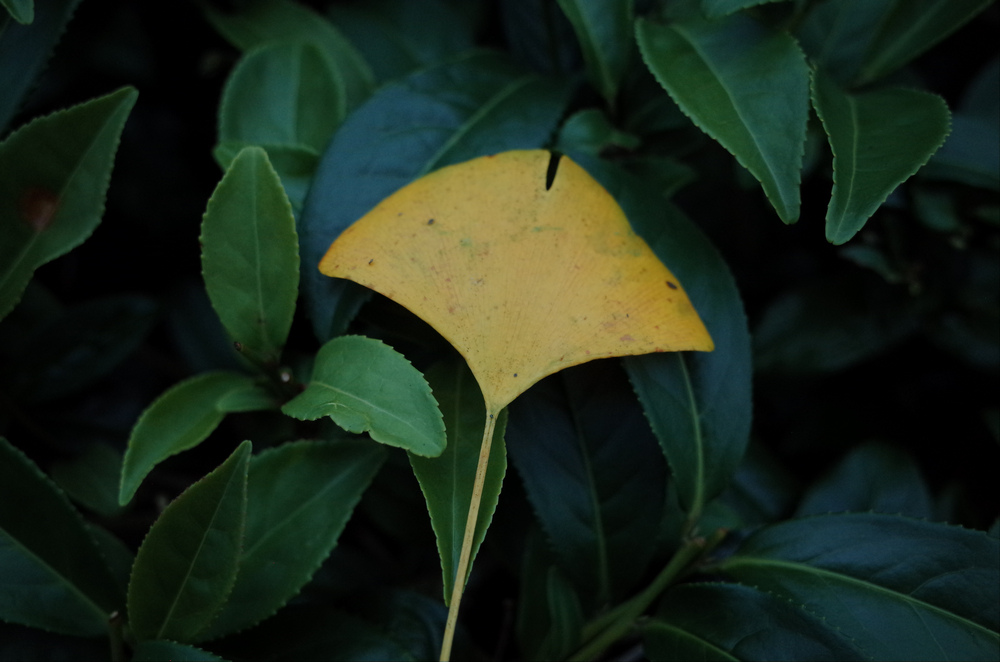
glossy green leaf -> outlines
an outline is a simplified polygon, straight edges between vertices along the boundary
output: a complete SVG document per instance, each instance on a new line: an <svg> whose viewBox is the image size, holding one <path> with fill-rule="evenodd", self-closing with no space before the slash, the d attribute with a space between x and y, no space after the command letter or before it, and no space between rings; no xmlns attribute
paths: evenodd
<svg viewBox="0 0 1000 662"><path fill-rule="evenodd" d="M1000 585L1000 542L983 532L895 516L870 514L820 516L785 522L760 529L744 541L733 555L719 564L718 569L737 580L792 601L839 632L866 657L877 660L994 660L1000 643L1000 603L996 598L996 586Z"/></svg>
<svg viewBox="0 0 1000 662"><path fill-rule="evenodd" d="M130 662L225 662L223 658L206 651L190 645L167 640L150 640L137 643Z"/></svg>
<svg viewBox="0 0 1000 662"><path fill-rule="evenodd" d="M425 498L436 538L441 563L445 604L449 602L454 584L471 500L481 444L484 436L485 405L478 383L463 361L453 360L435 365L426 376L440 407L447 433L447 444L441 454L433 458L420 457L411 453L409 458ZM507 415L504 409L495 426L484 487L469 564L469 571L493 517L507 467L507 457L504 442Z"/></svg>
<svg viewBox="0 0 1000 662"><path fill-rule="evenodd" d="M360 336L342 336L327 342L317 353L311 381L305 390L282 407L284 414L300 420L313 420L327 415L339 426L352 433L368 432L375 441L402 448L421 456L434 457L442 452L447 442L441 412L424 377L402 355L380 341Z"/></svg>
<svg viewBox="0 0 1000 662"><path fill-rule="evenodd" d="M38 468L34 463L5 439L0 436L0 620L77 636L101 636L107 632L107 618L112 611L122 609L124 596L118 591L113 577L83 520L62 492Z"/></svg>
<svg viewBox="0 0 1000 662"><path fill-rule="evenodd" d="M226 461L171 502L153 525L137 553L128 592L128 610L130 630L139 641L166 639L187 643L207 627L225 603L236 579L246 518L247 474L252 444L245 440Z"/></svg>
<svg viewBox="0 0 1000 662"><path fill-rule="evenodd" d="M333 441L304 441L289 443L265 451L251 460L248 479L246 528L239 563L240 571L227 604L210 627L199 639L207 640L244 629L272 615L303 587L334 547L355 506L385 458L386 450L365 440L337 440Z"/></svg>
<svg viewBox="0 0 1000 662"><path fill-rule="evenodd" d="M273 366L277 364L294 316L299 277L298 246L294 217L278 176L271 166L265 151L258 147L250 147L241 151L232 163L210 199L203 219L201 235L203 273L210 300L231 337L245 356L258 365Z"/></svg>
<svg viewBox="0 0 1000 662"><path fill-rule="evenodd" d="M838 0L834 2L824 2L811 5L797 31L798 40L814 66L822 71L842 86L850 86L856 79L874 36L892 8L893 0Z"/></svg>
<svg viewBox="0 0 1000 662"><path fill-rule="evenodd" d="M320 156L311 149L295 145L281 144L261 144L256 146L264 149L272 166L279 176L283 187L294 214L300 214L310 185L319 163ZM237 154L251 144L243 142L220 142L213 150L213 155L216 161L224 170L228 170Z"/></svg>
<svg viewBox="0 0 1000 662"><path fill-rule="evenodd" d="M656 616L642 625L642 632L645 651L650 661L687 660L841 660L863 659L863 655L842 638L831 628L799 605L756 588L737 584L685 584L671 589L666 593Z"/></svg>
<svg viewBox="0 0 1000 662"><path fill-rule="evenodd" d="M702 12L709 18L719 18L743 9L781 0L700 0Z"/></svg>
<svg viewBox="0 0 1000 662"><path fill-rule="evenodd" d="M547 142L561 117L568 94L567 84L522 72L499 54L478 52L419 72L383 87L361 108L347 119L334 136L323 156L299 223L304 293L316 335L323 341L343 331L369 293L350 283L321 275L316 268L332 241L346 228L393 192L428 172L481 155L512 149L539 147Z"/></svg>
<svg viewBox="0 0 1000 662"><path fill-rule="evenodd" d="M245 51L268 42L310 42L323 52L342 79L344 96L348 110L355 107L370 95L374 85L373 75L368 65L361 56L330 22L306 6L291 0L260 0L241 5L238 11L228 12L209 3L203 5L206 18L225 38L238 48Z"/></svg>
<svg viewBox="0 0 1000 662"><path fill-rule="evenodd" d="M797 516L845 512L873 512L904 515L928 520L933 514L932 497L915 460L902 450L882 443L868 442L853 450L805 493L796 513Z"/></svg>
<svg viewBox="0 0 1000 662"><path fill-rule="evenodd" d="M34 0L0 0L0 4L8 11L13 19L19 23L24 24L29 24L33 22L34 18Z"/></svg>
<svg viewBox="0 0 1000 662"><path fill-rule="evenodd" d="M351 42L369 64L377 81L387 81L401 77L415 70L438 64L448 58L473 48L474 42L474 25L455 5L444 0L424 0L416 4L410 0L354 0L349 2L339 2L330 6L328 14L336 26Z"/></svg>
<svg viewBox="0 0 1000 662"><path fill-rule="evenodd" d="M0 144L0 172L6 173L0 180L0 318L4 317L16 304L37 267L69 251L88 238L100 221L114 157L125 121L137 97L135 89L123 88L111 94L35 120L15 132Z"/></svg>
<svg viewBox="0 0 1000 662"><path fill-rule="evenodd" d="M104 442L98 442L87 445L77 457L54 464L50 471L51 477L72 499L98 514L107 517L113 517L121 512L121 507L118 502L117 482L121 473L122 453Z"/></svg>
<svg viewBox="0 0 1000 662"><path fill-rule="evenodd" d="M610 106L615 104L620 83L628 67L633 45L633 0L558 0L558 4L572 25L581 48L590 81Z"/></svg>
<svg viewBox="0 0 1000 662"><path fill-rule="evenodd" d="M674 100L695 124L729 151L758 181L782 220L789 224L797 220L800 206L799 183L809 110L809 71L804 55L793 38L785 33L771 30L742 14L736 14L716 21L690 20L661 25L640 18L636 27L638 42L645 63Z"/></svg>
<svg viewBox="0 0 1000 662"><path fill-rule="evenodd" d="M894 189L918 170L942 144L949 131L949 111L943 99L930 93L907 89L883 89L855 95L846 93L820 72L815 72L812 101L828 135L833 154L834 187L826 218L826 239L835 244L842 244L854 236Z"/></svg>
<svg viewBox="0 0 1000 662"><path fill-rule="evenodd" d="M863 85L895 71L952 33L991 4L991 0L891 0L892 8L880 23L879 28L867 50L858 83Z"/></svg>
<svg viewBox="0 0 1000 662"><path fill-rule="evenodd" d="M156 464L173 455L196 446L209 436L227 414L219 406L220 401L230 393L253 386L253 378L243 374L227 371L215 371L201 374L178 383L160 396L143 412L132 431L124 457L119 490L119 503L123 505L129 502L143 480Z"/></svg>
<svg viewBox="0 0 1000 662"><path fill-rule="evenodd" d="M50 0L35 7L33 19L29 25L7 24L0 34L0 89L5 91L0 97L0 137L6 132L6 128L19 109L25 97L34 84L36 78L46 63L80 0ZM25 0L13 0L20 3Z"/></svg>
<svg viewBox="0 0 1000 662"><path fill-rule="evenodd" d="M527 495L562 568L575 587L584 592L580 597L590 607L625 595L642 575L654 552L655 537L650 534L660 522L665 496L665 466L641 409L628 391L627 381L617 361L610 360L568 368L536 385L511 404L507 436L507 450L523 481Z"/></svg>
<svg viewBox="0 0 1000 662"><path fill-rule="evenodd" d="M275 43L267 42L245 53L228 78L220 104L218 142L240 142L260 145L277 144L306 148L320 154L336 127L343 121L347 111L342 81L333 63L313 44L306 42Z"/></svg>

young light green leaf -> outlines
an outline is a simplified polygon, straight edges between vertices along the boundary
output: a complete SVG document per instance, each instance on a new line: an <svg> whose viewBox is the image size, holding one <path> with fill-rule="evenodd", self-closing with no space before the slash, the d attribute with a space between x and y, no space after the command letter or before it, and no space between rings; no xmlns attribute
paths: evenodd
<svg viewBox="0 0 1000 662"><path fill-rule="evenodd" d="M386 449L365 440L346 440L330 441L299 441L270 449L251 459L248 479L246 531L239 563L240 571L228 602L208 630L199 636L199 640L207 640L244 629L272 615L303 587L334 547L355 506L386 457Z"/></svg>
<svg viewBox="0 0 1000 662"><path fill-rule="evenodd" d="M224 658L190 645L166 640L151 640L139 642L135 648L130 662L160 662L167 660L174 662L225 662Z"/></svg>
<svg viewBox="0 0 1000 662"><path fill-rule="evenodd" d="M841 244L853 237L893 190L917 171L942 144L949 131L949 112L944 100L934 94L908 89L884 89L858 94L847 94L818 70L813 82L813 103L827 133L834 158L834 187L826 218L826 238L832 243Z"/></svg>
<svg viewBox="0 0 1000 662"><path fill-rule="evenodd" d="M88 237L100 222L115 152L126 119L138 95L133 88L123 88L111 94L35 120L16 131L0 144L0 170L4 175L0 180L0 318L4 317L16 304L36 268L76 247Z"/></svg>
<svg viewBox="0 0 1000 662"><path fill-rule="evenodd" d="M342 336L327 342L317 353L311 381L305 390L282 407L284 414L300 420L313 420L328 415L337 425L353 433L368 432L374 441L402 448L421 456L434 457L442 452L447 441L441 413L425 379L402 355L380 341L360 336Z"/></svg>
<svg viewBox="0 0 1000 662"><path fill-rule="evenodd" d="M611 107L615 104L620 83L628 67L633 45L633 0L558 0L558 4L572 25L581 48L590 81Z"/></svg>
<svg viewBox="0 0 1000 662"><path fill-rule="evenodd" d="M124 601L94 539L80 516L59 488L41 472L34 463L5 439L0 436L0 620L77 636L101 636L107 632L107 620L112 611L122 609Z"/></svg>
<svg viewBox="0 0 1000 662"><path fill-rule="evenodd" d="M857 84L864 85L895 71L952 33L990 5L992 0L891 0L891 9L880 24L878 31L868 47Z"/></svg>
<svg viewBox="0 0 1000 662"><path fill-rule="evenodd" d="M781 219L788 224L798 219L800 202L799 186L809 110L809 70L804 56L794 39L785 33L771 30L742 14L736 14L717 21L689 20L662 25L639 19L636 26L638 43L646 65L682 110L704 131L729 151L758 181Z"/></svg>
<svg viewBox="0 0 1000 662"><path fill-rule="evenodd" d="M247 50L268 42L306 41L320 48L333 67L341 75L346 106L349 111L357 106L369 96L374 87L373 75L367 63L354 48L329 21L304 5L290 0L260 0L242 5L238 11L228 12L209 3L203 5L206 18L225 38L238 48Z"/></svg>
<svg viewBox="0 0 1000 662"><path fill-rule="evenodd" d="M244 355L259 366L276 366L291 325L297 296L299 275L298 242L291 207L277 174L271 166L265 151L258 147L247 147L235 158L210 199L203 219L201 236L203 276L211 302L232 339L239 344Z"/></svg>
<svg viewBox="0 0 1000 662"><path fill-rule="evenodd" d="M994 660L1000 643L1000 605L996 598L996 586L1000 585L1000 542L985 533L895 516L871 514L823 515L763 527L746 539L732 556L718 564L717 569L737 580L796 603L837 631L864 655L875 660L924 659L947 660Z"/></svg>
<svg viewBox="0 0 1000 662"><path fill-rule="evenodd" d="M151 528L138 551L132 573L128 595L128 612L131 631L139 641L167 639L188 643L206 628L227 600L236 578L245 525L247 474L252 444L245 440L225 462L185 491L166 508Z"/></svg>
<svg viewBox="0 0 1000 662"><path fill-rule="evenodd" d="M123 506L131 500L142 481L154 466L168 457L198 445L219 425L227 412L218 405L228 394L254 386L253 377L229 371L216 371L201 374L178 383L160 396L141 415L131 433L123 461L118 502Z"/></svg>
<svg viewBox="0 0 1000 662"><path fill-rule="evenodd" d="M317 154L321 153L334 130L343 120L347 112L342 80L333 63L313 44L306 42L275 43L267 42L245 53L227 80L219 108L218 142L239 142L261 145L287 145L306 148Z"/></svg>
<svg viewBox="0 0 1000 662"><path fill-rule="evenodd" d="M430 458L409 454L410 462L425 498L436 538L441 563L445 604L449 602L454 586L482 440L486 411L483 397L477 382L463 361L453 360L433 366L426 376L442 411L448 439L444 450L438 457ZM500 415L495 427L470 560L469 570L492 520L507 467L507 457L504 442L507 415L505 409Z"/></svg>
<svg viewBox="0 0 1000 662"><path fill-rule="evenodd" d="M33 22L34 18L34 0L0 0L0 2L9 13L14 20L22 24L29 24Z"/></svg>

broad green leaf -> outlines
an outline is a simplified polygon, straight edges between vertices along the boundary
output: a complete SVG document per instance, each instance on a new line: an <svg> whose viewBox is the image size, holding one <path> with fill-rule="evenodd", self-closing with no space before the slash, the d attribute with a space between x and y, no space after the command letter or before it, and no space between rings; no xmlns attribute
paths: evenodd
<svg viewBox="0 0 1000 662"><path fill-rule="evenodd" d="M8 11L13 19L19 23L24 24L29 24L33 22L34 18L34 0L0 0L0 4Z"/></svg>
<svg viewBox="0 0 1000 662"><path fill-rule="evenodd" d="M695 124L729 151L759 182L782 221L790 224L797 220L800 206L799 183L809 110L809 71L804 55L793 38L785 33L768 29L743 14L736 14L716 21L690 20L661 25L640 18L636 24L637 39L645 63L674 100Z"/></svg>
<svg viewBox="0 0 1000 662"><path fill-rule="evenodd" d="M277 365L294 316L299 277L298 246L294 217L278 176L271 166L265 151L258 147L250 147L241 151L233 161L208 203L201 230L202 267L206 288L213 305L229 334L244 355L260 366L272 367Z"/></svg>
<svg viewBox="0 0 1000 662"><path fill-rule="evenodd" d="M89 509L105 517L114 517L122 511L118 502L117 483L121 473L122 453L104 442L96 442L86 446L78 456L71 459L55 463L49 471L54 482L74 500Z"/></svg>
<svg viewBox="0 0 1000 662"><path fill-rule="evenodd" d="M114 93L35 120L15 132L0 144L0 172L6 173L0 180L0 318L4 317L16 304L36 268L67 252L84 241L97 226L103 213L104 199L120 134L138 93L132 88L123 88Z"/></svg>
<svg viewBox="0 0 1000 662"><path fill-rule="evenodd" d="M320 160L319 155L312 150L304 147L285 144L262 144L256 146L264 149L272 166L279 176L293 212L296 216L300 215L310 185ZM244 142L221 142L213 150L213 155L216 161L224 170L228 170L232 162L243 149L252 145Z"/></svg>
<svg viewBox="0 0 1000 662"><path fill-rule="evenodd" d="M511 405L506 446L548 541L573 585L585 592L580 598L590 607L624 596L642 575L654 552L656 538L650 534L660 522L665 496L665 465L639 406L628 391L626 378L616 361L608 361L573 367L538 384Z"/></svg>
<svg viewBox="0 0 1000 662"><path fill-rule="evenodd" d="M797 604L849 640L863 655L875 660L994 660L1000 643L1000 602L996 597L996 586L1000 585L1000 542L983 532L889 515L852 514L820 516L794 520L762 528L745 540L731 557L721 562L717 569L733 578Z"/></svg>
<svg viewBox="0 0 1000 662"><path fill-rule="evenodd" d="M361 108L347 119L334 136L323 157L299 223L303 276L303 289L317 337L324 341L343 331L369 293L349 283L325 277L315 269L337 235L396 190L432 170L478 156L516 148L534 148L546 143L561 117L569 90L565 83L522 72L499 54L479 52L418 72L382 88Z"/></svg>
<svg viewBox="0 0 1000 662"><path fill-rule="evenodd" d="M826 218L826 239L835 244L843 244L855 235L895 188L918 170L942 144L949 131L950 114L944 100L937 95L910 89L883 89L855 95L846 93L819 71L814 76L813 103L828 135L833 155L834 187Z"/></svg>
<svg viewBox="0 0 1000 662"><path fill-rule="evenodd" d="M893 0L839 0L832 2L812 3L797 31L797 36L812 65L821 70L842 86L849 86L856 80L869 47L879 27L892 9Z"/></svg>
<svg viewBox="0 0 1000 662"><path fill-rule="evenodd" d="M445 604L449 602L455 581L480 450L486 413L483 397L473 375L461 360L452 360L436 365L428 371L426 377L440 406L448 439L444 450L438 457L426 458L410 454L410 461L425 498L436 538L441 563ZM507 414L505 409L500 415L494 431L482 500L480 504L470 562L470 568L492 520L507 467L507 457L504 442Z"/></svg>
<svg viewBox="0 0 1000 662"><path fill-rule="evenodd" d="M363 440L288 442L263 452L250 460L247 496L247 521L239 563L240 571L227 603L207 632L200 634L199 640L211 639L244 629L272 615L302 588L334 547L355 506L385 458L385 449Z"/></svg>
<svg viewBox="0 0 1000 662"><path fill-rule="evenodd" d="M172 662L225 662L223 658L190 645L167 640L150 640L139 642L134 649L131 662L161 662L165 660Z"/></svg>
<svg viewBox="0 0 1000 662"><path fill-rule="evenodd" d="M357 106L370 95L374 85L371 69L361 56L330 22L306 6L291 0L259 0L243 4L238 11L227 12L209 3L202 4L207 19L225 38L238 48L245 51L268 42L306 41L313 44L321 50L342 79L344 97L348 111Z"/></svg>
<svg viewBox="0 0 1000 662"><path fill-rule="evenodd" d="M932 498L918 465L910 455L897 448L879 442L868 442L853 450L824 476L810 487L803 497L795 515L799 516L845 512L873 512L904 515L928 520L933 514Z"/></svg>
<svg viewBox="0 0 1000 662"><path fill-rule="evenodd" d="M131 500L142 481L155 465L167 458L197 445L207 438L225 416L226 412L218 404L229 394L252 386L254 382L251 376L229 371L216 371L201 374L178 383L156 399L141 415L131 433L123 461L118 502L123 506Z"/></svg>
<svg viewBox="0 0 1000 662"><path fill-rule="evenodd" d="M336 26L361 54L371 67L376 79L383 82L399 78L415 70L436 65L448 58L472 48L474 44L474 25L455 5L444 0L426 0L416 3L411 0L354 0L349 2L339 2L330 6L328 14Z"/></svg>
<svg viewBox="0 0 1000 662"><path fill-rule="evenodd" d="M121 610L124 602L113 577L83 520L59 488L41 472L34 463L5 439L0 436L0 619L50 631L79 636L101 636L107 632L107 617L115 610Z"/></svg>
<svg viewBox="0 0 1000 662"><path fill-rule="evenodd" d="M138 641L168 639L184 643L190 641L206 628L225 603L236 579L245 526L248 466L251 453L251 443L245 440L226 461L171 502L153 525L137 553L128 592L128 612L130 629Z"/></svg>
<svg viewBox="0 0 1000 662"><path fill-rule="evenodd" d="M558 4L572 25L581 48L590 81L611 107L615 104L620 83L628 67L633 45L633 0L558 0Z"/></svg>
<svg viewBox="0 0 1000 662"><path fill-rule="evenodd" d="M719 18L733 13L743 9L781 0L700 0L702 12L709 18Z"/></svg>
<svg viewBox="0 0 1000 662"><path fill-rule="evenodd" d="M799 605L753 587L736 584L685 584L671 589L667 592L656 615L642 626L643 641L646 654L651 661L686 660L844 660L863 659L863 655L842 638L831 628Z"/></svg>
<svg viewBox="0 0 1000 662"><path fill-rule="evenodd" d="M421 456L434 457L442 452L447 441L441 413L425 379L401 354L377 340L359 336L342 336L327 342L317 353L311 381L305 390L282 407L284 414L300 420L313 420L327 415L339 426L352 433L368 432L374 441L402 448Z"/></svg>
<svg viewBox="0 0 1000 662"><path fill-rule="evenodd" d="M895 71L952 33L990 5L992 0L891 0L892 8L885 17L867 50L858 83L866 84Z"/></svg>
<svg viewBox="0 0 1000 662"><path fill-rule="evenodd" d="M25 97L34 84L35 80L47 61L80 0L48 0L35 7L33 19L28 25L7 24L0 33L0 90L5 91L0 97L0 136L5 135L8 124L18 111ZM22 4L26 0L13 0Z"/></svg>
<svg viewBox="0 0 1000 662"><path fill-rule="evenodd" d="M314 45L308 42L265 43L245 53L228 78L220 104L218 139L220 143L235 142L262 145L286 145L309 149L317 154L322 152L334 130L343 120L347 113L342 81L333 63Z"/></svg>

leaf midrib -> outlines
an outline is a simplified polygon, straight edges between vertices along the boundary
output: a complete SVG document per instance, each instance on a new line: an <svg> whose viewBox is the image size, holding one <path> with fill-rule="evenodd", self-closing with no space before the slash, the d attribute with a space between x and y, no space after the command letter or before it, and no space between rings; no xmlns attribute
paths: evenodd
<svg viewBox="0 0 1000 662"><path fill-rule="evenodd" d="M424 440L426 436L422 434L417 427L412 424L405 418L399 416L384 408L377 405L373 402L360 397L350 392L334 386L323 381L313 380L310 385L322 387L341 395L352 401L366 405L371 409L392 419L402 424L415 433L415 437ZM331 404L343 406L350 406L346 403L340 402L334 402L330 403L324 403L324 407ZM369 425L369 431L371 431L371 422L370 417L366 416L367 421ZM355 409L353 410L359 413L363 413L361 410Z"/></svg>

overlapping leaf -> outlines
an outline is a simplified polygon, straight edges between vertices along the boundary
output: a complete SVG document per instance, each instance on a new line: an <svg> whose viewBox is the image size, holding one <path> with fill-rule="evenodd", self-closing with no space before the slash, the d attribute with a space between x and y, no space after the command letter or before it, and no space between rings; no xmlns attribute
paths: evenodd
<svg viewBox="0 0 1000 662"><path fill-rule="evenodd" d="M583 55L591 82L609 105L614 106L619 86L628 66L633 46L633 17L632 0L558 0L559 6L572 24Z"/></svg>

